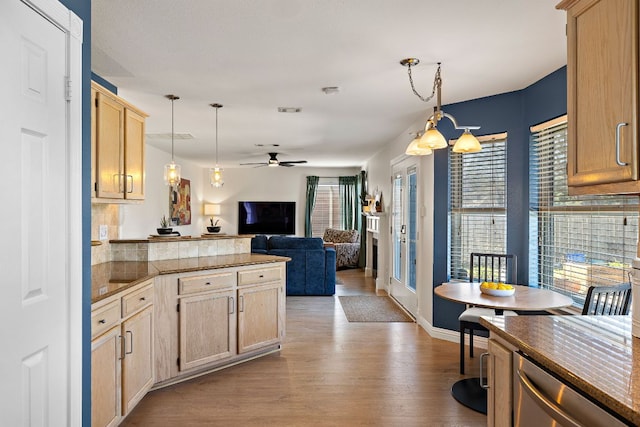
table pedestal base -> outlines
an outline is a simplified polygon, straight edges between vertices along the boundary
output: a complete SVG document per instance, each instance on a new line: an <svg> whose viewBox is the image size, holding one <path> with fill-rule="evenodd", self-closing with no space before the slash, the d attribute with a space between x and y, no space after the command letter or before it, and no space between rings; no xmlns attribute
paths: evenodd
<svg viewBox="0 0 640 427"><path fill-rule="evenodd" d="M468 378L456 382L451 389L452 396L460 403L480 413L487 414L487 391L480 386L479 378Z"/></svg>

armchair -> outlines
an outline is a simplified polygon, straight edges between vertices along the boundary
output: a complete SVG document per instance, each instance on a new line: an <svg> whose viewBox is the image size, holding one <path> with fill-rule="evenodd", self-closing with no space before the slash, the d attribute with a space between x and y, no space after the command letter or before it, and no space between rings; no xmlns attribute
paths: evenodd
<svg viewBox="0 0 640 427"><path fill-rule="evenodd" d="M329 228L324 231L323 240L326 243L332 243L335 248L336 256L336 267L358 267L360 247L360 233L356 230L341 230Z"/></svg>

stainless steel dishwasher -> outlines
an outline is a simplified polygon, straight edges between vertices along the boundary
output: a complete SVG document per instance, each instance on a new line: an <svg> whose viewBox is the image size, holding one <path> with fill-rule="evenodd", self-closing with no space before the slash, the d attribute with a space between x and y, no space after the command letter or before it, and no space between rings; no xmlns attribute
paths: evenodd
<svg viewBox="0 0 640 427"><path fill-rule="evenodd" d="M591 401L586 397L549 373L524 356L518 353L514 353L514 386L513 390L514 398L514 425L518 427L544 427L549 426L576 427L580 426L589 427L610 427L631 425L623 422Z"/></svg>

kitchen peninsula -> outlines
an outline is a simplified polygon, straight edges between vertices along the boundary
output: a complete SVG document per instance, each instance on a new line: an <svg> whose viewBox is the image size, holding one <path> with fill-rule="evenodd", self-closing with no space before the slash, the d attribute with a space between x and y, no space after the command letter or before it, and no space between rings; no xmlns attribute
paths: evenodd
<svg viewBox="0 0 640 427"><path fill-rule="evenodd" d="M501 425L501 421L509 423L512 411L516 403L509 398L516 383L511 359L514 351L525 355L543 369L613 414L626 425L640 425L640 339L631 336L631 316L598 316L560 315L556 316L481 317L481 324L490 330L489 351L489 425ZM491 383L501 385L491 391Z"/></svg>
<svg viewBox="0 0 640 427"><path fill-rule="evenodd" d="M168 385L277 351L285 334L285 305L286 257L250 253L250 236L205 236L198 238L182 238L119 240L110 240L113 261L92 265L92 426L116 426L151 389Z"/></svg>

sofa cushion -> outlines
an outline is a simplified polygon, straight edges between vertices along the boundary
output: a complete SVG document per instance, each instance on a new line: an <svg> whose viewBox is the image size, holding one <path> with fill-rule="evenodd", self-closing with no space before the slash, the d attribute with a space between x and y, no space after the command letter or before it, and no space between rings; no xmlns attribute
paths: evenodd
<svg viewBox="0 0 640 427"><path fill-rule="evenodd" d="M319 238L292 237L280 236L272 236L269 240L268 245L270 249L323 249L323 240Z"/></svg>
<svg viewBox="0 0 640 427"><path fill-rule="evenodd" d="M251 252L256 253L267 253L268 246L267 245L267 236L265 235L255 235L251 240Z"/></svg>
<svg viewBox="0 0 640 427"><path fill-rule="evenodd" d="M324 231L323 239L325 242L342 243L358 243L360 239L360 233L356 230L341 230L329 228Z"/></svg>

